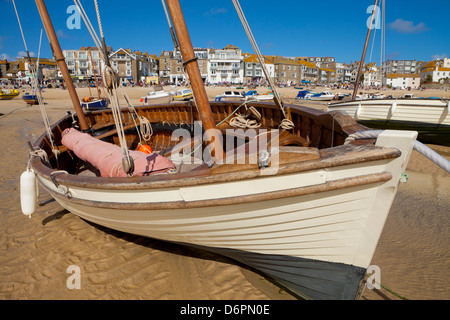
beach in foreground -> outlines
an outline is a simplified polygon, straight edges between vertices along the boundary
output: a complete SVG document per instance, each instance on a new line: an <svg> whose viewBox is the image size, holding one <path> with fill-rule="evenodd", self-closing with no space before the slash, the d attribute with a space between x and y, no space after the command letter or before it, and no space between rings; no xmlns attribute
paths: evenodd
<svg viewBox="0 0 450 320"><path fill-rule="evenodd" d="M1 152L0 171L2 178L0 189L0 300L29 299L124 299L173 300L185 299L228 300L289 300L295 298L271 283L254 271L227 258L206 252L164 242L122 233L89 223L66 211L44 192L40 193L38 210L30 220L22 214L20 208L19 179L28 162L28 141L32 142L45 131L39 106L29 107L19 97L8 101L0 101L0 139ZM371 264L380 267L382 284L404 298L421 300L446 299L450 298L450 287L447 283L450 273L449 231L450 175L421 155L414 151L407 169L408 182L401 184ZM46 89L43 94L50 123L54 123L72 109L67 91L59 89ZM366 288L360 298L370 300L401 299L386 289L370 290ZM73 265L80 267L81 289L71 289L67 287L68 268ZM140 105L139 98L148 92L150 88L125 88L133 104ZM415 96L434 97L450 97L449 91L416 91ZM298 90L284 88L279 90L287 103L296 103L295 97ZM450 147L428 145L446 158L450 160ZM235 88L208 87L207 92L211 99L226 90ZM309 106L324 110L327 104L301 102ZM79 98L89 95L87 88L78 90ZM393 95L398 96L402 93L396 90ZM258 88L258 92L264 93L264 88Z"/></svg>

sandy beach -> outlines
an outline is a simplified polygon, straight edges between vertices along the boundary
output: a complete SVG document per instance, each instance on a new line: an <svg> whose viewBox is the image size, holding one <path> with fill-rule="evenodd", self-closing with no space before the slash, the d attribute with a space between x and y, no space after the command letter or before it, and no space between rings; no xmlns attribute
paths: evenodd
<svg viewBox="0 0 450 320"><path fill-rule="evenodd" d="M89 223L66 211L45 192L40 193L38 210L30 220L20 212L19 179L28 162L27 141L33 141L45 131L39 106L26 107L20 96L8 101L0 101L0 139L1 152L0 171L2 179L0 190L0 300L30 299L37 300L81 299L160 300L294 300L295 298L268 281L256 272L227 258L210 253L164 242L122 233ZM450 253L449 249L450 175L423 156L414 151L407 169L409 181L401 184L371 264L380 267L382 284L405 298L419 300L450 299L450 286L446 283L450 275ZM45 89L43 94L50 123L54 123L72 109L68 91L60 89ZM413 91L386 90L382 93L397 96L412 92L417 97L450 97L450 92L439 90ZM385 289L371 290L365 288L360 300L374 300L401 299ZM81 271L81 289L69 289L65 283L70 275L67 270L70 265L79 266ZM150 88L125 88L133 104L140 105L139 98L148 92ZM296 103L297 89L281 87L280 92L286 103ZM207 87L207 93L211 99L233 87ZM446 158L450 160L450 147L428 145ZM301 102L309 106L324 110L327 104ZM88 88L79 88L79 98L89 95ZM259 93L265 93L268 89L258 88ZM177 88L165 87L169 92ZM333 91L351 93L342 89Z"/></svg>

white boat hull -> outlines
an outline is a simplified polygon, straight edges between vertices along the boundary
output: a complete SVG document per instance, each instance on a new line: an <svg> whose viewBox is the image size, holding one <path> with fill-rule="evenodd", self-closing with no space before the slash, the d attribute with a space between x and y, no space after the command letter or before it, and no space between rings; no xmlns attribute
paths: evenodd
<svg viewBox="0 0 450 320"><path fill-rule="evenodd" d="M370 100L354 101L330 104L327 111L344 111L358 120L375 120L406 121L420 123L420 122L438 125L450 125L449 105L449 101L430 99L368 99Z"/></svg>
<svg viewBox="0 0 450 320"><path fill-rule="evenodd" d="M334 96L322 96L318 97L311 97L310 100L313 101L330 101L334 99L336 97Z"/></svg>
<svg viewBox="0 0 450 320"><path fill-rule="evenodd" d="M50 180L39 175L40 184L66 209L91 222L117 230L133 234L200 247L229 256L261 271L301 297L319 299L347 299L354 298L365 271L370 263L398 186L400 176L406 166L415 136L411 132L399 136L387 134L378 138L380 145L399 148L402 152L402 157L281 175L267 176L247 180L209 184L179 186L133 190L119 189L93 189L77 186L61 187ZM305 269L305 263L311 267Z"/></svg>
<svg viewBox="0 0 450 320"><path fill-rule="evenodd" d="M425 143L432 143L446 145L450 145L450 100L426 99L373 99L328 104L328 111L341 111L345 112L361 123L369 127L383 129L415 130L419 132L419 140Z"/></svg>
<svg viewBox="0 0 450 320"><path fill-rule="evenodd" d="M143 103L146 105L160 104L164 104L171 103L173 100L173 96L171 95L163 95L161 96L152 96L142 97Z"/></svg>

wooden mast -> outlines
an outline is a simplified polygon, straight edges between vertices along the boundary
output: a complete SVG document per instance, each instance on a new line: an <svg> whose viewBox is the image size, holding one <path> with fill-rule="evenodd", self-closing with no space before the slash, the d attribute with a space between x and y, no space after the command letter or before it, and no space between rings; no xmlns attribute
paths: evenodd
<svg viewBox="0 0 450 320"><path fill-rule="evenodd" d="M57 62L66 84L75 110L77 114L79 121L80 129L84 131L89 130L80 102L79 98L74 86L67 66L57 37L49 16L47 9L43 0L36 0L36 4L38 8L40 15L48 36L50 42L55 55L55 58Z"/></svg>
<svg viewBox="0 0 450 320"><path fill-rule="evenodd" d="M352 97L352 101L356 100L357 91L358 89L361 75L363 66L365 59L367 48L370 37L372 27L374 18L375 17L375 13L377 9L378 0L376 0L375 3L371 18L370 24L366 38L362 56L361 60L359 65L358 72Z"/></svg>
<svg viewBox="0 0 450 320"><path fill-rule="evenodd" d="M167 5L175 30L176 35L179 42L181 53L184 61L183 64L185 66L192 88L193 93L206 135L209 141L211 141L209 145L214 148L214 153L210 154L215 158L216 161L223 159L223 147L222 142L214 138L213 135L212 129L217 129L215 123L201 75L186 24L180 4L178 0L167 0Z"/></svg>

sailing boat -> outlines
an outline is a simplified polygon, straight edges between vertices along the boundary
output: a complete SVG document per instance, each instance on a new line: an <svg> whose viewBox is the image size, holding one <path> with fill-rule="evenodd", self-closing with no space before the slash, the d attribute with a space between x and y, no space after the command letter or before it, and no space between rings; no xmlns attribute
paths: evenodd
<svg viewBox="0 0 450 320"><path fill-rule="evenodd" d="M94 77L95 87L97 90L98 94L98 98L92 96L91 89L91 83L89 79L89 76L87 76L87 80L90 96L88 97L84 97L81 104L82 108L92 111L93 110L99 110L107 108L109 103L108 104L108 99L104 97L101 97L100 89L97 80L98 74L95 62L92 58L91 48L89 47L88 49L91 62L91 67Z"/></svg>
<svg viewBox="0 0 450 320"><path fill-rule="evenodd" d="M418 131L418 140L424 143L429 143L450 146L450 99L414 98L410 97L406 98L393 99L389 98L375 99L357 99L354 94L352 101L343 101L329 104L327 110L345 112L352 116L360 123L371 128L386 129L390 129L413 130ZM357 78L356 77L355 91L357 90L360 77L360 70ZM365 45L364 53L367 47L367 40L370 36L371 28L369 28ZM365 54L360 63L360 69L364 63ZM379 7L375 4L375 11Z"/></svg>
<svg viewBox="0 0 450 320"><path fill-rule="evenodd" d="M21 186L23 213L32 216L36 202L34 176L42 188L66 209L84 219L115 230L204 249L230 257L260 271L269 279L298 297L309 299L354 299L361 288L362 281L371 260L417 136L416 132L384 131L374 139L360 140L352 139L354 133L370 131L349 116L338 112L329 113L297 105L274 102L209 102L205 90L180 5L178 0L166 0L194 96L194 101L136 107L133 112L128 108L116 109L114 103L109 110L82 112L60 48L43 0L35 0L68 87L77 114L68 115L58 121L34 143L26 182ZM151 155L136 151L142 135L136 119L151 126ZM252 119L252 128L232 128L232 120L238 115ZM104 154L94 156L102 148Z"/></svg>

